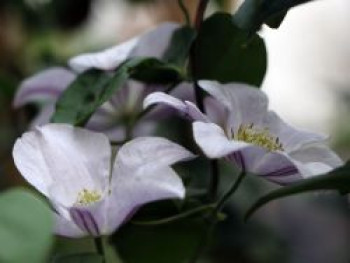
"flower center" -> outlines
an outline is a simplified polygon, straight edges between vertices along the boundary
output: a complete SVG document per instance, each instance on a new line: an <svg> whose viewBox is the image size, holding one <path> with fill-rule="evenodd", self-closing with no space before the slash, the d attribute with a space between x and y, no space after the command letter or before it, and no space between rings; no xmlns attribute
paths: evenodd
<svg viewBox="0 0 350 263"><path fill-rule="evenodd" d="M94 203L100 200L101 199L101 195L98 191L92 190L92 191L85 189L84 189L78 193L78 195L76 203L78 205L88 205L92 203Z"/></svg>
<svg viewBox="0 0 350 263"><path fill-rule="evenodd" d="M262 128L257 128L252 124L246 125L242 124L236 133L233 133L232 139L249 143L262 147L270 151L284 151L283 146L279 140L279 138L277 137L272 136L267 128L261 129Z"/></svg>

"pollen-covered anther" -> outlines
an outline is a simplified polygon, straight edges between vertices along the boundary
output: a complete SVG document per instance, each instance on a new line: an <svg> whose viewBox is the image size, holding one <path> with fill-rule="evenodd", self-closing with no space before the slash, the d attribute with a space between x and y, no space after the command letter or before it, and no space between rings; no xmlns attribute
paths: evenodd
<svg viewBox="0 0 350 263"><path fill-rule="evenodd" d="M78 193L78 195L76 203L78 205L88 205L96 202L100 200L101 200L101 195L98 191L92 190L92 191L85 189L84 189Z"/></svg>
<svg viewBox="0 0 350 263"><path fill-rule="evenodd" d="M274 137L274 136L270 134L269 130L266 128L257 128L252 124L245 125L243 123L236 132L233 132L233 134L232 139L249 143L262 147L270 151L283 151L284 149L282 143L280 142L278 137Z"/></svg>

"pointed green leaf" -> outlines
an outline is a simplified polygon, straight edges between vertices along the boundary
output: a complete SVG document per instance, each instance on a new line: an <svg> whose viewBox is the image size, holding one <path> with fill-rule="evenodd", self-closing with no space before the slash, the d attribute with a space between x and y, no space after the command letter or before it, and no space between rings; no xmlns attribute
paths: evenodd
<svg viewBox="0 0 350 263"><path fill-rule="evenodd" d="M184 65L189 54L190 49L193 42L196 36L196 33L194 29L186 26L185 26L176 30L173 35L168 49L167 49L163 58L166 62L181 66L185 66Z"/></svg>
<svg viewBox="0 0 350 263"><path fill-rule="evenodd" d="M350 161L343 166L327 174L318 176L308 179L306 179L292 185L281 188L277 190L273 191L262 197L249 209L245 216L246 220L257 210L264 205L273 200L293 195L307 192L311 191L324 190L334 190L338 191L342 194L350 193Z"/></svg>
<svg viewBox="0 0 350 263"><path fill-rule="evenodd" d="M23 263L23 262L34 263L47 262L46 260L52 244L53 244L53 222L52 213L46 203L31 193L23 189L15 189L2 193L0 196L0 245L0 262Z"/></svg>
<svg viewBox="0 0 350 263"><path fill-rule="evenodd" d="M230 14L218 13L207 19L203 24L195 44L195 58L197 77L199 79L217 80L224 83L231 82L241 82L259 86L265 76L267 59L266 56L266 48L263 40L256 34L249 38L247 33L236 26Z"/></svg>
<svg viewBox="0 0 350 263"><path fill-rule="evenodd" d="M79 126L83 126L89 119L94 112L104 103L113 96L118 89L122 87L129 78L135 78L146 82L159 83L170 83L179 81L182 77L179 71L174 67L153 58L142 58L136 57L125 62L120 66L116 70L113 74L95 69L89 70L79 75L76 79L64 92L56 103L56 110L51 120L55 123L68 123Z"/></svg>
<svg viewBox="0 0 350 263"><path fill-rule="evenodd" d="M244 2L234 16L235 21L239 27L248 31L252 33L258 31L263 23L265 23L273 27L278 27L281 23L288 10L293 7L313 0L245 0Z"/></svg>

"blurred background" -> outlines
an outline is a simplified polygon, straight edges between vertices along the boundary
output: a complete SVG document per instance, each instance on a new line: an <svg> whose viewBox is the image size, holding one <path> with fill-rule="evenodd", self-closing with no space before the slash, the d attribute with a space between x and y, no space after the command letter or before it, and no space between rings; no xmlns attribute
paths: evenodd
<svg viewBox="0 0 350 263"><path fill-rule="evenodd" d="M12 105L13 97L21 80L49 66L66 64L67 59L76 54L108 47L142 32L164 21L174 21L183 23L183 16L175 0L0 0L0 190L24 183L14 167L11 152L14 140L25 131L38 110L35 104L14 111ZM262 87L269 95L272 109L276 110L286 121L298 127L328 134L335 150L346 160L350 158L350 123L348 119L350 110L350 0L319 0L292 9L278 30L263 27L261 34L266 41L268 52L268 70ZM350 263L350 210L346 199L333 193L310 194L276 201L261 209L251 221L245 224L242 220L243 213L255 199L275 186L253 177L246 182L235 199L225 211L229 216L219 227L215 235L215 239L203 262L228 263L232 262L263 263L283 262L302 263ZM212 1L208 14L219 10L233 13L243 1L226 0ZM136 246L142 244L143 240L150 232L123 243L116 233L116 241L120 255L127 255ZM192 18L197 4L197 0L186 0ZM222 162L222 167L227 175L233 171ZM180 243L192 237L177 235ZM171 226L163 231L171 237ZM146 260L136 261L132 259L125 262L149 262ZM65 241L58 241L60 248ZM121 230L120 238L126 234ZM162 254L166 263L166 254Z"/></svg>

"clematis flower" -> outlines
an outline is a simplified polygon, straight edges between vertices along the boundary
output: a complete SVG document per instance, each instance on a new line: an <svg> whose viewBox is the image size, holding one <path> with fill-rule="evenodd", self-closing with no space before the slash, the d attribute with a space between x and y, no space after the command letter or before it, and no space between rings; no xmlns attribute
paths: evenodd
<svg viewBox="0 0 350 263"><path fill-rule="evenodd" d="M276 183L283 184L288 184L304 178L326 173L343 164L341 159L325 145L326 136L297 129L285 123L275 112L268 110L268 100L265 94L257 88L242 84L222 84L211 81L200 81L199 86L212 96L206 98L205 102L207 115L201 114L196 106L185 101L180 100L163 93L158 92L148 95L144 101L144 107L159 103L176 109L184 116L188 117L193 121L193 138L208 158L224 158L233 163L242 171L256 174Z"/></svg>
<svg viewBox="0 0 350 263"><path fill-rule="evenodd" d="M13 151L14 162L24 178L51 201L56 221L55 234L72 237L108 235L113 232L129 219L140 206L153 201L172 198L183 199L185 194L184 186L180 178L170 166L178 161L187 160L195 156L182 147L163 138L153 137L141 137L127 143L120 148L115 159L112 160L111 147L107 138L104 134L94 132L64 124L49 124L26 133L16 141Z"/></svg>
<svg viewBox="0 0 350 263"><path fill-rule="evenodd" d="M70 69L62 67L53 67L43 71L23 81L20 86L14 100L14 107L18 108L29 103L39 103L43 104L42 110L31 125L32 128L36 126L48 123L54 111L55 103L64 90L75 80L77 74L92 68L109 71L116 69L122 63L129 58L139 56L161 58L169 45L172 35L179 25L175 23L163 23L157 28L116 46L103 51L89 54L83 54L73 58L69 61ZM146 95L159 89L160 86L148 85L135 81L128 81L124 88L119 89L112 98L98 109L87 124L86 127L91 130L104 132L112 140L123 140L125 137L125 130L122 124L121 120L142 110L142 101ZM135 136L149 134L153 129L153 123L145 121L135 127Z"/></svg>

